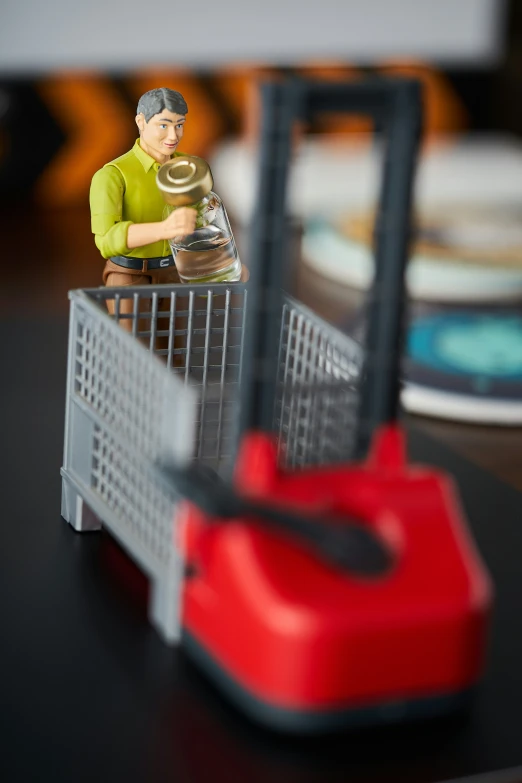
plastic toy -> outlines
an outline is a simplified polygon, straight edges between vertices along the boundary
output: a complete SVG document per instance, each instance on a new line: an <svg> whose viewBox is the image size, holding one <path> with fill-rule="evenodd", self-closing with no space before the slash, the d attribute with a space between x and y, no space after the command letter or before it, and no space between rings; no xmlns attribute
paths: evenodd
<svg viewBox="0 0 522 783"><path fill-rule="evenodd" d="M403 435L397 422L398 372L402 339L403 279L408 247L411 189L421 116L418 84L401 80L379 80L348 84L276 83L264 87L260 196L253 229L251 285L244 285L174 286L169 289L168 349L157 351L155 337L161 329L157 287L102 289L72 294L62 514L79 531L105 524L152 579L151 618L168 642L179 638L212 679L248 714L279 730L311 732L446 713L465 702L483 666L492 591L489 579L467 531L450 479L434 470L407 465ZM307 119L317 111L344 111L370 115L387 136L387 154L377 230L377 269L365 350L280 292L285 256L285 189L293 121ZM171 374L107 316L97 304L110 301L117 320L124 311L134 337L150 340L150 350L164 355ZM227 481L239 400L240 434L232 484ZM201 392L194 414L190 391L175 383L175 373ZM195 441L195 464L188 464L190 444ZM172 502L182 498L172 526ZM176 452L169 460L165 454L165 439Z"/></svg>
<svg viewBox="0 0 522 783"><path fill-rule="evenodd" d="M168 243L168 239L192 233L197 218L194 210L180 209L163 220L164 202L156 184L156 175L160 166L173 157L178 156L177 148L182 138L187 111L187 105L181 94L167 88L158 88L145 93L138 102L136 120L140 136L131 150L103 167L93 177L90 193L91 222L96 244L106 261L102 281L108 286L175 283L179 282Z"/></svg>

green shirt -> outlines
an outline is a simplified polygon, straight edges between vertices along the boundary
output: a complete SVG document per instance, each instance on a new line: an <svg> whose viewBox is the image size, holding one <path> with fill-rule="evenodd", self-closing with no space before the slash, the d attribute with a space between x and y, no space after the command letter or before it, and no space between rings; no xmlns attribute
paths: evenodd
<svg viewBox="0 0 522 783"><path fill-rule="evenodd" d="M92 180L90 192L91 226L96 245L105 259L114 256L132 256L140 258L147 258L170 255L171 251L168 242L163 240L138 248L129 249L127 245L128 227L134 223L148 223L162 221L165 203L156 183L156 174L160 166L155 160L141 149L138 138L131 150L107 164L95 174ZM176 152L172 157L184 154Z"/></svg>

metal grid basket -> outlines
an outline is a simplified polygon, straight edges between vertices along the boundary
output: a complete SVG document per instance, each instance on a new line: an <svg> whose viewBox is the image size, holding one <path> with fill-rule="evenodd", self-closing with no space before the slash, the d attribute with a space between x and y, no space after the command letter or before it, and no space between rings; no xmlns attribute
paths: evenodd
<svg viewBox="0 0 522 783"><path fill-rule="evenodd" d="M179 460L196 459L226 474L232 467L239 414L245 316L248 304L248 284L218 284L210 286L151 286L127 288L103 288L72 292L70 322L62 503L62 516L77 530L91 530L105 525L152 580L150 617L166 641L174 641L178 635L182 564L176 544L175 508L177 499L157 468L167 453ZM289 468L348 460L354 451L357 414L357 384L362 364L362 351L355 342L332 327L295 300L285 296L281 318L274 425L279 441L280 462Z"/></svg>

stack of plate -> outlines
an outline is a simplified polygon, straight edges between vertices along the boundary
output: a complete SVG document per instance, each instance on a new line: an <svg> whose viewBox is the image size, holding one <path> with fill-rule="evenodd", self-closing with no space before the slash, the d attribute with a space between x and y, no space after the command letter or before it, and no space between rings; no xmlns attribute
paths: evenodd
<svg viewBox="0 0 522 783"><path fill-rule="evenodd" d="M522 146L513 139L498 137L471 137L427 147L421 158L416 187L416 237L407 274L407 290L415 306L411 307L403 400L404 407L414 412L458 420L500 424L522 424L522 309L517 303L522 302ZM289 211L304 222L303 263L317 275L339 288L368 290L374 274L372 245L373 209L377 201L382 160L380 145L358 145L307 140L295 158L289 190ZM250 148L240 143L227 144L217 155L212 167L225 203L240 224L246 224L253 208L255 159Z"/></svg>

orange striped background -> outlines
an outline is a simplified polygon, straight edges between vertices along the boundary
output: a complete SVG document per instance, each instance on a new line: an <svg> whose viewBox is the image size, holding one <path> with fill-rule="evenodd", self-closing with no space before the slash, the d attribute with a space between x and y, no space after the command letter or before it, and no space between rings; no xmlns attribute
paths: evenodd
<svg viewBox="0 0 522 783"><path fill-rule="evenodd" d="M187 70L152 69L118 80L99 73L63 73L40 79L36 84L38 96L64 137L64 142L33 183L33 194L39 202L48 206L59 206L85 202L93 173L105 163L131 147L136 136L134 120L135 106L141 94L154 87L165 86L179 90L184 96L189 107L183 146L184 151L208 157L221 139L232 134L255 139L258 118L257 85L260 79L277 75L271 67L255 67L246 65L205 75ZM421 79L425 87L425 136L427 140L440 133L457 133L467 127L466 111L445 75L422 63L408 62L393 62L374 68L375 72L412 75ZM362 73L358 68L347 63L329 62L311 62L295 71L310 78L339 80L357 78ZM363 133L371 129L366 118L339 116L324 117L312 130L327 133ZM0 166L3 158L9 155L10 144L9 133L0 126Z"/></svg>

